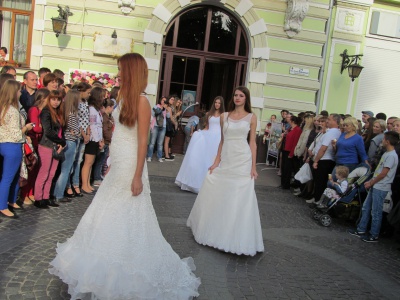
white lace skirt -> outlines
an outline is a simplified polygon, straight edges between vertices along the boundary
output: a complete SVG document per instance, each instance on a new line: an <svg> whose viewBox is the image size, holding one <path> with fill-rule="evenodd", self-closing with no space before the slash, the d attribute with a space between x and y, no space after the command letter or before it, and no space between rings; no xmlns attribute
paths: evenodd
<svg viewBox="0 0 400 300"><path fill-rule="evenodd" d="M51 262L52 268L48 270L69 285L68 291L72 299L99 299L103 300L128 299L189 299L198 295L197 290L201 280L192 273L195 267L191 258L181 260L162 235L150 198L149 190L145 187L145 192L134 198L129 190L119 188L117 183L112 180L112 172L117 170L111 168L110 174L106 176L93 201L82 218L73 236L62 244L58 244L56 258Z"/></svg>

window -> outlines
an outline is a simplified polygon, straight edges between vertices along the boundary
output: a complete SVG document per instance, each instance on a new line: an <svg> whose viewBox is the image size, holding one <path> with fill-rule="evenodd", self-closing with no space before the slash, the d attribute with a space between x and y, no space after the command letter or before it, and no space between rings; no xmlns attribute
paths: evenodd
<svg viewBox="0 0 400 300"><path fill-rule="evenodd" d="M238 56L247 57L248 51L247 40L241 27L234 17L230 15L226 12L214 7L196 7L186 11L179 16L171 23L167 29L166 36L164 42L164 46L177 48L194 50L197 52L210 52Z"/></svg>
<svg viewBox="0 0 400 300"><path fill-rule="evenodd" d="M31 39L33 23L33 0L0 0L0 46L6 48L6 53L0 50L0 61L3 60L9 61L16 64L24 66L29 66L30 51L31 45Z"/></svg>

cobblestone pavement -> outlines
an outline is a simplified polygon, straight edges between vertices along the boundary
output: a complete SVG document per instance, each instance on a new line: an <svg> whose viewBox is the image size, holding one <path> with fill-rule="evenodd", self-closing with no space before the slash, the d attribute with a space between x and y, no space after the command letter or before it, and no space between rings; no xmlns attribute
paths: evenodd
<svg viewBox="0 0 400 300"><path fill-rule="evenodd" d="M262 222L264 242L266 251L253 257L239 256L224 253L214 249L196 244L185 223L195 199L195 194L181 191L174 184L173 172L158 177L156 169L162 165L152 161L153 166L149 167L153 202L163 234L176 252L182 257L193 256L197 268L196 275L201 277L202 283L199 289L200 299L400 299L400 253L397 249L400 245L393 240L382 239L376 244L365 243L345 232L351 224L336 219L329 228L322 227L311 218L310 209L305 202L285 191L260 183L256 188ZM55 255L56 242L64 242L67 237L71 236L85 210L92 200L86 196L70 203L46 210L39 210L33 207L28 207L21 213L19 220L2 220L0 227L0 299L69 299L66 285L47 271L48 265ZM276 179L271 178L269 182L276 183ZM166 169L175 167L168 165Z"/></svg>

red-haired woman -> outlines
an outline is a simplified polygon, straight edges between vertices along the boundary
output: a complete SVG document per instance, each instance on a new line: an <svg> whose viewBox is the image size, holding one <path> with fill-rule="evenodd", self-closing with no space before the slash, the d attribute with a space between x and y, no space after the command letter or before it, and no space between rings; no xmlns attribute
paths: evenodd
<svg viewBox="0 0 400 300"><path fill-rule="evenodd" d="M51 263L50 273L57 275L69 285L68 289L72 299L82 298L85 293L90 293L94 299L187 299L198 296L197 290L200 280L193 275L186 260L181 260L162 236L151 201L147 169L145 162L150 121L151 109L147 98L142 94L147 85L148 71L145 59L140 54L130 53L119 58L118 63L121 87L118 99L120 105L114 110L115 126L111 148L111 165L90 206L86 211L72 237L63 244L58 245L57 256Z"/></svg>
<svg viewBox="0 0 400 300"><path fill-rule="evenodd" d="M35 201L34 205L39 208L49 208L48 206L58 207L59 206L54 199L50 199L50 191L53 179L59 163L60 162L53 157L53 149L56 147L58 153L61 153L66 145L66 141L63 137L62 127L64 126L63 109L62 98L61 94L57 89L50 92L48 103L41 112L40 117L43 130L43 136L39 144L38 149L41 165L36 179L34 193Z"/></svg>

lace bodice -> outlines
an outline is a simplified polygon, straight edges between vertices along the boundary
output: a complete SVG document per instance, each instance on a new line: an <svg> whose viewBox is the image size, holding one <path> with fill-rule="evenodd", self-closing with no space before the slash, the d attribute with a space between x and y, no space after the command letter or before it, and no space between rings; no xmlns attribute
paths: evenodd
<svg viewBox="0 0 400 300"><path fill-rule="evenodd" d="M113 176L118 177L119 186L125 189L131 190L130 189L131 184L137 164L137 148L138 150L137 126L131 127L127 127L119 122L119 117L120 109L119 106L114 110L113 115L115 122L115 128L110 149L111 165L110 173L114 173ZM150 193L150 188L148 180L147 164L144 161L144 166L142 178L144 187L144 193Z"/></svg>
<svg viewBox="0 0 400 300"><path fill-rule="evenodd" d="M228 113L224 113L224 120L223 129L224 137L224 141L235 139L235 140L240 139L247 140L248 133L250 129L250 125L252 116L254 114L250 113L248 114L244 117L238 120L234 120L228 117Z"/></svg>

